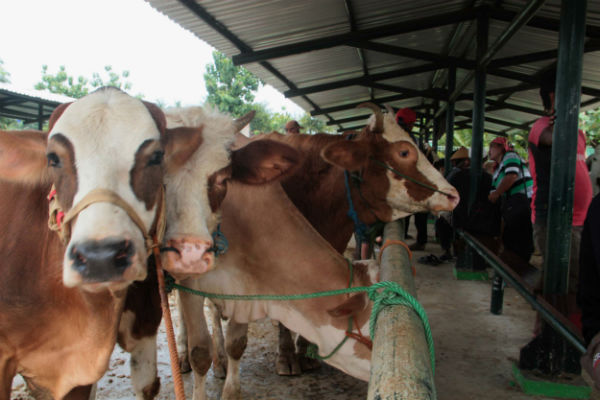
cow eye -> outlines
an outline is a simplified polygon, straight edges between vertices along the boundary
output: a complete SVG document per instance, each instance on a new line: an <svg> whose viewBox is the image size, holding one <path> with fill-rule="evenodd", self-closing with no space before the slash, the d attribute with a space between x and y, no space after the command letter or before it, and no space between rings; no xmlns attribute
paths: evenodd
<svg viewBox="0 0 600 400"><path fill-rule="evenodd" d="M147 166L160 165L162 162L164 156L164 152L159 150L153 153L150 157L148 161Z"/></svg>
<svg viewBox="0 0 600 400"><path fill-rule="evenodd" d="M52 152L53 153L49 153L46 155L47 159L47 165L50 167L60 167L60 159L56 153Z"/></svg>
<svg viewBox="0 0 600 400"><path fill-rule="evenodd" d="M404 151L400 151L400 155L403 159L404 158L408 157L409 153L409 150L402 150Z"/></svg>

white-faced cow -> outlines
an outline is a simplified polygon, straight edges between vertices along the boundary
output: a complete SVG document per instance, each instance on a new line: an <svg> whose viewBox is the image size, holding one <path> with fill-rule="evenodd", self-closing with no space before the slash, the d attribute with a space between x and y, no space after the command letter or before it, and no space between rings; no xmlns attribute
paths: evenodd
<svg viewBox="0 0 600 400"><path fill-rule="evenodd" d="M174 184L182 190L168 191L168 242L175 251L166 253L166 267L176 272L193 273L195 268L203 276L181 280L184 285L207 291L237 294L259 293L285 294L337 289L347 286L350 273L347 262L305 219L277 183L254 187L247 183L262 183L290 173L297 162L298 154L270 140L259 140L231 153L231 163L220 144L210 152L218 161L208 169L198 166L207 159L197 157L201 152L193 156L190 164L173 175L166 177L167 188ZM322 138L320 154L328 163L315 159L300 161L301 165L314 162L318 173L343 175L344 170L362 172L363 187L352 189L360 213L369 214L364 220L369 224L374 218L387 221L422 210L452 210L458 202L457 192L427 162L391 117L383 117L379 111L371 120L368 128L354 140L333 137ZM245 347L246 322L267 316L279 320L318 345L322 354L328 353L345 337L349 315L355 316L356 331L368 332L370 305L362 294L350 297L342 296L293 302L257 301L253 302L215 301L230 321L226 343L229 365L222 398L237 398L239 394L239 360ZM190 361L195 375L194 399L203 399L205 376L210 366L213 350L204 318L202 299L182 292L181 297L183 315L188 324ZM360 341L350 340L327 362L360 379L368 379L370 364L370 349ZM229 241L229 250L218 258L215 270L210 268L210 258L201 253L212 242L206 234L216 227L216 222L206 214L189 215L186 204L194 204L196 210L203 207L215 212L222 203L222 230ZM231 142L233 130L225 122L214 123L200 119L194 125L203 127L205 141L214 134L222 143L227 131ZM337 196L336 189L344 193L343 180L331 179L315 187L305 186L308 195L318 190L325 195ZM356 263L354 285L368 285L375 280L374 270L363 263ZM347 204L335 204L329 212L347 211ZM423 188L412 180L416 180L446 194ZM208 203L200 204L205 190L208 194ZM412 179L407 179L386 168L385 165Z"/></svg>
<svg viewBox="0 0 600 400"><path fill-rule="evenodd" d="M0 398L9 399L13 375L20 373L38 397L86 399L92 386L105 372L114 346L127 287L136 280L143 280L147 274L148 237L161 209L161 192L164 170L182 165L202 141L201 129L180 129L167 134L164 116L156 106L143 103L114 88L103 88L73 103L58 107L51 117L49 132L0 132L0 223L4 232L0 244L0 394ZM62 225L63 240L48 227L49 215L48 197L53 184L56 190L56 199L65 215Z"/></svg>

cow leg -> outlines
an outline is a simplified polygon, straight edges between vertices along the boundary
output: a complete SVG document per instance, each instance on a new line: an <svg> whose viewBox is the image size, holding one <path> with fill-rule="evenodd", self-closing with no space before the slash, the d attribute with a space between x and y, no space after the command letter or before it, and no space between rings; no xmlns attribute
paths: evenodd
<svg viewBox="0 0 600 400"><path fill-rule="evenodd" d="M79 386L71 390L62 400L94 400L96 392L96 384L93 385Z"/></svg>
<svg viewBox="0 0 600 400"><path fill-rule="evenodd" d="M208 301L210 312L212 319L212 334L213 348L215 352L213 356L213 366L212 366L215 377L222 379L226 378L227 364L227 356L225 350L225 343L222 325L222 315L219 309L212 301Z"/></svg>
<svg viewBox="0 0 600 400"><path fill-rule="evenodd" d="M0 398L5 399L9 399L11 391L13 378L16 374L17 364L12 358L7 357L0 353Z"/></svg>
<svg viewBox="0 0 600 400"><path fill-rule="evenodd" d="M188 354L191 367L194 374L194 386L192 400L206 400L205 388L206 376L212 362L212 345L203 309L204 298L184 292L179 292L181 309L180 310L186 323L188 336ZM194 288L193 280L189 280L181 283L185 286Z"/></svg>
<svg viewBox="0 0 600 400"><path fill-rule="evenodd" d="M136 400L153 400L157 395L160 388L160 380L157 375L157 360L156 335L152 336L144 337L137 342L131 352L130 365L132 383L136 396Z"/></svg>
<svg viewBox="0 0 600 400"><path fill-rule="evenodd" d="M319 360L312 358L306 356L307 350L310 343L309 341L300 335L299 334L296 341L297 357L302 372L310 371L318 369L321 367L321 363Z"/></svg>
<svg viewBox="0 0 600 400"><path fill-rule="evenodd" d="M178 315L179 329L177 332L177 338L176 345L177 347L181 373L188 373L192 371L190 364L188 356L188 351L187 342L188 344L187 328L183 317L180 294L178 290L175 294L177 301L177 306L179 311Z"/></svg>
<svg viewBox="0 0 600 400"><path fill-rule="evenodd" d="M300 375L301 371L300 365L296 356L294 343L291 335L291 331L284 326L283 324L279 323L279 350L276 363L276 370L279 375L287 376Z"/></svg>
<svg viewBox="0 0 600 400"><path fill-rule="evenodd" d="M222 397L223 400L237 400L241 399L241 392L239 372L239 367L240 361L247 344L247 340L248 324L240 324L230 319L228 324L225 347L227 354L228 363L227 374L223 390Z"/></svg>

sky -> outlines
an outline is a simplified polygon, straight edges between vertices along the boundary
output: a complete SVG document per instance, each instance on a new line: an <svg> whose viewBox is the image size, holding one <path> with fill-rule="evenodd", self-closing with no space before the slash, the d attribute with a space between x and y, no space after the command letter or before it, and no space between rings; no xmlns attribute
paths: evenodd
<svg viewBox="0 0 600 400"><path fill-rule="evenodd" d="M141 93L147 101L159 101L166 105L174 105L177 100L183 105L201 105L207 96L203 76L206 64L212 63L212 47L161 14L143 0L2 0L0 4L0 58L4 63L3 68L9 72L11 84L17 89L30 90L41 80L43 64L48 65L48 72L55 73L62 64L70 76L91 78L94 72L103 72L106 65L111 65L116 73L127 70L131 73L127 81L133 83L129 93L133 95ZM283 106L287 112L299 117L304 111L269 85L259 89L255 101L265 103L271 111L281 111Z"/></svg>

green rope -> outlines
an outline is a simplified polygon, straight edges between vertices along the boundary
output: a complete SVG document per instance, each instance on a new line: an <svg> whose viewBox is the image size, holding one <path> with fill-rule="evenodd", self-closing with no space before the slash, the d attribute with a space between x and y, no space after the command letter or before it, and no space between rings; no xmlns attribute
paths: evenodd
<svg viewBox="0 0 600 400"><path fill-rule="evenodd" d="M166 279L166 285L167 291L174 289L211 299L244 301L249 300L274 301L288 301L308 299L352 293L367 292L370 300L373 301L373 305L370 320L370 337L374 339L374 330L378 315L383 307L394 305L399 305L410 306L415 311L422 321L430 355L432 371L434 375L435 369L435 358L433 338L430 326L425 311L418 301L395 282L387 281L376 283L370 286L353 287L335 290L303 294L281 295L242 295L213 293L196 290L177 284L173 278L169 276ZM380 293L379 289L383 289ZM338 347L342 346L343 342Z"/></svg>
<svg viewBox="0 0 600 400"><path fill-rule="evenodd" d="M314 359L325 360L332 357L344 344L348 340L349 336L345 335L341 342L326 356L320 356L318 352L318 347L315 343L310 343L308 347L307 346L306 356ZM353 317L349 317L348 321L348 325L347 332L352 332L353 324Z"/></svg>

